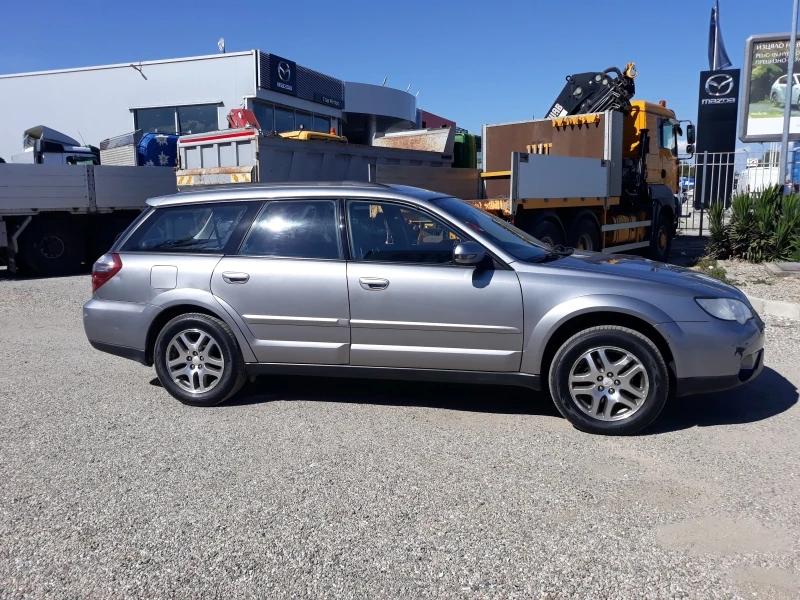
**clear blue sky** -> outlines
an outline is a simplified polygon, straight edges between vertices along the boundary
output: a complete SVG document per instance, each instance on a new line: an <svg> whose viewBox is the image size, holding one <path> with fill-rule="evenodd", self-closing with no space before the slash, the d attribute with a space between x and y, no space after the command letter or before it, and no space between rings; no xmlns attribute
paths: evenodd
<svg viewBox="0 0 800 600"><path fill-rule="evenodd" d="M189 56L215 53L218 37L224 37L229 51L260 49L345 80L379 83L388 76L388 85L420 92L417 106L449 118L476 133L482 124L543 117L562 87L566 74L598 70L632 61L638 65L637 97L654 101L664 99L681 117L695 120L699 71L708 68L707 49L711 0L546 0L479 1L475 0L341 0L330 2L321 0L144 2L85 0L78 2L46 0L30 1L4 0L0 25L0 74ZM786 32L791 28L792 0L720 0L723 39L735 67L742 67L745 39L752 34Z"/></svg>

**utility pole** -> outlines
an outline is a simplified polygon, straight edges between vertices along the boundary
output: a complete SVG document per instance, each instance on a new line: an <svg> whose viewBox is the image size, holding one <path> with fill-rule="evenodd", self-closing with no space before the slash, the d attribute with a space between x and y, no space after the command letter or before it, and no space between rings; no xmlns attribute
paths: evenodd
<svg viewBox="0 0 800 600"><path fill-rule="evenodd" d="M800 6L800 0L794 0L793 7L793 13L789 53L789 60L787 70L785 101L784 120L779 161L780 159L780 183L785 191L786 178L786 174L788 163L788 155L790 124L794 84L794 66L796 58L797 29L798 13Z"/></svg>

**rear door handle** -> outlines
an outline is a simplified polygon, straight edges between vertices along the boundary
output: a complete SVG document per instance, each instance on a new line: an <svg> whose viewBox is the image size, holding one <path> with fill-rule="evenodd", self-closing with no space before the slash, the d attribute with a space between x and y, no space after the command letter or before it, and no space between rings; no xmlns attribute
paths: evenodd
<svg viewBox="0 0 800 600"><path fill-rule="evenodd" d="M358 280L362 288L369 291L376 291L385 290L389 285L389 281L385 279L379 278L363 277Z"/></svg>
<svg viewBox="0 0 800 600"><path fill-rule="evenodd" d="M225 282L231 284L242 284L246 283L249 279L249 274L241 272L223 272L222 277Z"/></svg>

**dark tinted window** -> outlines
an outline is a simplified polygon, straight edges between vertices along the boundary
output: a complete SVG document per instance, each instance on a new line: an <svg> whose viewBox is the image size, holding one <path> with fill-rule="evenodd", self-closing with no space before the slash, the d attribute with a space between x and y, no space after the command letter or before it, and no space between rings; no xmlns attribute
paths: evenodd
<svg viewBox="0 0 800 600"><path fill-rule="evenodd" d="M329 259L340 258L339 233L336 202L331 200L301 201L275 201L267 203L254 223L241 248L240 254L250 255Z"/></svg>
<svg viewBox="0 0 800 600"><path fill-rule="evenodd" d="M146 133L176 133L175 107L167 107L165 108L139 109L135 111L135 119L137 129L141 129Z"/></svg>
<svg viewBox="0 0 800 600"><path fill-rule="evenodd" d="M390 262L446 264L452 262L454 246L463 238L437 220L422 212L396 204L361 201L349 201L348 206L349 232L354 260Z"/></svg>
<svg viewBox="0 0 800 600"><path fill-rule="evenodd" d="M209 253L222 253L232 234L248 208L246 203L206 205L178 206L156 209L123 245L120 251L155 251Z"/></svg>
<svg viewBox="0 0 800 600"><path fill-rule="evenodd" d="M319 132L326 133L330 132L331 123L330 118L318 115L314 115L314 130Z"/></svg>
<svg viewBox="0 0 800 600"><path fill-rule="evenodd" d="M180 132L186 134L194 134L218 130L218 126L217 105L199 105L192 106L178 107L178 117Z"/></svg>
<svg viewBox="0 0 800 600"><path fill-rule="evenodd" d="M299 130L301 127L306 130L313 130L313 118L312 114L300 111L296 111L295 120L295 128Z"/></svg>
<svg viewBox="0 0 800 600"><path fill-rule="evenodd" d="M268 132L274 130L274 106L270 104L266 104L259 102L255 102L253 106L253 111L263 132Z"/></svg>
<svg viewBox="0 0 800 600"><path fill-rule="evenodd" d="M275 107L275 130L279 133L287 132L295 130L294 110L280 107Z"/></svg>

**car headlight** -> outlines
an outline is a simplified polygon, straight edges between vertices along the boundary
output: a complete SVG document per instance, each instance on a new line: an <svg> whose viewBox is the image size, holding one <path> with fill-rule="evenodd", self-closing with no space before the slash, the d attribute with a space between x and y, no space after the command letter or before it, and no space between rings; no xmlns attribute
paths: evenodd
<svg viewBox="0 0 800 600"><path fill-rule="evenodd" d="M746 323L749 319L753 318L753 314L750 308L744 303L736 299L722 298L696 298L696 301L703 310L712 316L719 319L727 321L736 321L742 324Z"/></svg>

